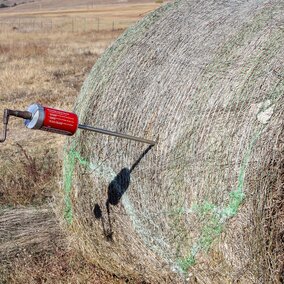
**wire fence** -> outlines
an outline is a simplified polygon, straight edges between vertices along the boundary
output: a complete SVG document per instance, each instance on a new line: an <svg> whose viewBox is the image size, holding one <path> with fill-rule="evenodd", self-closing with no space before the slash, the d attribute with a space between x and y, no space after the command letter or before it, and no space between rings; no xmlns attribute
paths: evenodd
<svg viewBox="0 0 284 284"><path fill-rule="evenodd" d="M29 18L20 18L6 19L0 20L0 33L20 32L27 33L52 33L50 32L75 33L97 31L113 31L127 28L129 26L135 23L135 20L113 19L109 18L95 17L57 17L39 18L31 17Z"/></svg>

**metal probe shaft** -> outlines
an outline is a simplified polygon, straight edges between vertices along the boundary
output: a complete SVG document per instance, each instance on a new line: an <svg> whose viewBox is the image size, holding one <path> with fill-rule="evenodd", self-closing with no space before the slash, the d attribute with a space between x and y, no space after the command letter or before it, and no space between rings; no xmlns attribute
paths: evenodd
<svg viewBox="0 0 284 284"><path fill-rule="evenodd" d="M78 127L78 128L95 132L108 135L122 138L126 139L140 142L145 143L152 145L154 145L157 143L154 141L150 140L133 136L116 132L94 127L86 125L79 124Z"/></svg>

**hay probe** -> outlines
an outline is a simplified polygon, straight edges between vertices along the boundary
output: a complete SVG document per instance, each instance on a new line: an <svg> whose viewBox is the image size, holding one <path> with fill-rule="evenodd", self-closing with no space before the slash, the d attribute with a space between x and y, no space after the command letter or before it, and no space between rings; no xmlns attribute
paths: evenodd
<svg viewBox="0 0 284 284"><path fill-rule="evenodd" d="M21 118L25 120L24 123L27 128L41 130L49 132L56 133L63 135L71 136L75 134L78 129L81 129L103 134L117 137L121 138L140 142L152 145L156 145L156 142L151 140L146 139L137 137L130 135L112 131L99 128L96 128L92 126L81 124L79 123L78 116L74 113L42 106L43 105L37 104L33 104L28 107L27 111L22 111L6 109L4 111L3 122L4 126L3 131L3 136L0 140L1 143L6 140L7 136L9 117L12 116Z"/></svg>

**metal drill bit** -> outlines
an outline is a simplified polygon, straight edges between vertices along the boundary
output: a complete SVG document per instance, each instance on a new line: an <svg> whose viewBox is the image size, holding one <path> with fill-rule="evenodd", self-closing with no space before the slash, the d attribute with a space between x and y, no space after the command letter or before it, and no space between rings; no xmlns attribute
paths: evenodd
<svg viewBox="0 0 284 284"><path fill-rule="evenodd" d="M154 145L157 143L154 141L150 140L133 136L116 132L103 129L81 124L80 125L79 123L78 128L82 129L99 133L112 136L118 137L126 139L140 142L145 143L152 145Z"/></svg>

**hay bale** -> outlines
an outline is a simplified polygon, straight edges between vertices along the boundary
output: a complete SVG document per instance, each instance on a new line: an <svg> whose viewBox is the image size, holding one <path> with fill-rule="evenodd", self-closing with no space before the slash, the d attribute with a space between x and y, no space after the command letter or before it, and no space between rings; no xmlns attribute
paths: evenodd
<svg viewBox="0 0 284 284"><path fill-rule="evenodd" d="M45 251L52 251L59 247L62 248L66 246L66 240L61 230L52 208L42 208L26 207L28 208L6 209L0 209L0 263L5 262L21 254L33 254Z"/></svg>
<svg viewBox="0 0 284 284"><path fill-rule="evenodd" d="M69 223L69 232L76 246L82 250L89 259L115 274L156 283L179 283L183 281L206 283L264 283L280 281L282 249L281 242L281 220L283 220L283 164L284 61L284 4L282 0L240 0L236 1L180 0L159 9L125 32L104 54L97 62L83 86L75 108L80 117L81 122L159 141L151 150L144 144L82 131L69 141L66 151L64 176L65 202L65 217Z"/></svg>

